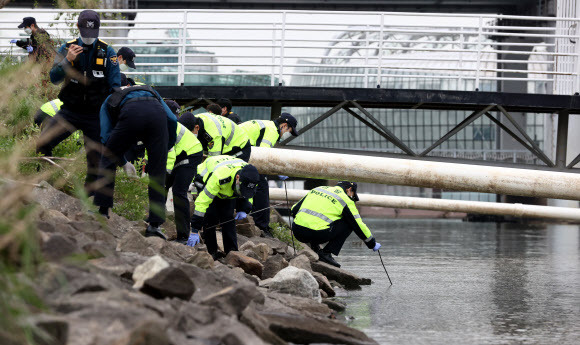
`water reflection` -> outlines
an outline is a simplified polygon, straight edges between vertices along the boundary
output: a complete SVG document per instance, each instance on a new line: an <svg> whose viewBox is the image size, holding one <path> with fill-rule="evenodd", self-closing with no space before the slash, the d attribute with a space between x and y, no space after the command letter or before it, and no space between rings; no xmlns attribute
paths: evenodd
<svg viewBox="0 0 580 345"><path fill-rule="evenodd" d="M338 259L346 269L373 279L374 284L344 297L349 306L345 314L355 316L352 326L363 330L383 344L463 344L468 343L491 344L577 344L580 337L580 232L578 226L525 226L512 224L468 223L450 220L366 220L383 247L381 251L394 285L390 288L378 256L364 246L354 237L350 238Z"/></svg>

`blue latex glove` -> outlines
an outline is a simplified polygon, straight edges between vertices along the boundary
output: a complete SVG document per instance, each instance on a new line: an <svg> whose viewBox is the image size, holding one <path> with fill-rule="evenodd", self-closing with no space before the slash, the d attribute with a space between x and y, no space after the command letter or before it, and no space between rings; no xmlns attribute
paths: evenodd
<svg viewBox="0 0 580 345"><path fill-rule="evenodd" d="M282 181L284 181L288 179L290 177L283 175L278 175L279 179Z"/></svg>
<svg viewBox="0 0 580 345"><path fill-rule="evenodd" d="M12 39L11 41L10 39L10 43L14 44L15 43L19 40L15 39Z"/></svg>
<svg viewBox="0 0 580 345"><path fill-rule="evenodd" d="M197 233L191 233L187 242L187 246L188 246L192 247L201 242L200 241L199 234Z"/></svg>
<svg viewBox="0 0 580 345"><path fill-rule="evenodd" d="M26 50L29 52L27 53L32 53L34 49L33 47L29 45L29 46L26 47Z"/></svg>
<svg viewBox="0 0 580 345"><path fill-rule="evenodd" d="M381 244L377 242L376 241L375 247L374 245L373 251L375 251L375 252L379 250L381 248Z"/></svg>
<svg viewBox="0 0 580 345"><path fill-rule="evenodd" d="M241 220L246 218L247 217L247 213L242 211L239 212L238 211L235 217L235 220Z"/></svg>

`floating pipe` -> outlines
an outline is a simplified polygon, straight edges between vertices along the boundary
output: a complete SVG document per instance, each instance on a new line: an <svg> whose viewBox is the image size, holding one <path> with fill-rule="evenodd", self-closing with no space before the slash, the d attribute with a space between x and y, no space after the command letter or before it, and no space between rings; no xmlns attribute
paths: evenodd
<svg viewBox="0 0 580 345"><path fill-rule="evenodd" d="M357 202L357 206L369 206L384 207L404 209L413 209L452 212L476 213L480 214L512 216L528 218L538 218L564 220L575 221L580 221L580 209L574 208L530 205L516 203L516 204L470 201L425 198L393 196L366 194L358 194L360 200ZM286 201L286 194L284 189L280 188L270 188L270 200ZM288 201L298 201L309 191L307 190L288 189Z"/></svg>
<svg viewBox="0 0 580 345"><path fill-rule="evenodd" d="M297 177L363 182L445 189L459 191L468 191L532 197L576 200L580 200L580 174L558 172L450 163L404 159L341 154L296 150L252 147L250 163L256 166L261 174L279 174Z"/></svg>

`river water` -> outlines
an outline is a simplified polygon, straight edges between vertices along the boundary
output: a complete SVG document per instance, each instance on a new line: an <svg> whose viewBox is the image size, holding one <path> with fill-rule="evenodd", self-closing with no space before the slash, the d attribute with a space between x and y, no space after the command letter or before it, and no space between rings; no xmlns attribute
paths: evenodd
<svg viewBox="0 0 580 345"><path fill-rule="evenodd" d="M344 315L351 319L349 325L361 330L382 344L580 344L580 227L573 225L528 225L462 222L458 220L417 220L365 219L375 236L383 246L380 252L394 285L390 286L377 254L368 249L354 234L348 239L338 260L344 268L360 276L372 278L373 284L338 298L348 304Z"/></svg>

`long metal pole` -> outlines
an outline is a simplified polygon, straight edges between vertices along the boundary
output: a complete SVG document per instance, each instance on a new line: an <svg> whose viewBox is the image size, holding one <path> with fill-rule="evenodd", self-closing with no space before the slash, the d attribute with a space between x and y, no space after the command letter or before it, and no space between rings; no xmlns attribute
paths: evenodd
<svg viewBox="0 0 580 345"><path fill-rule="evenodd" d="M393 285L389 275L386 269L386 265L385 267L382 257L380 253L380 250L377 250L377 251L379 255L380 260L385 271L385 273L386 273L390 283L390 285Z"/></svg>
<svg viewBox="0 0 580 345"><path fill-rule="evenodd" d="M409 197L382 195L364 194L360 193L357 205L364 206L384 207L402 209L410 209L427 210L447 212L459 212L510 216L530 218L537 218L552 219L572 221L580 222L580 209L574 208L517 204L471 201ZM281 201L287 199L291 201L298 201L309 192L306 190L288 189L286 194L282 188L271 188L269 192L271 200L277 200Z"/></svg>
<svg viewBox="0 0 580 345"><path fill-rule="evenodd" d="M298 153L292 150L285 149L253 147L250 162L263 174L281 175L332 180L351 180L359 182L438 188L459 191L469 191L510 195L580 200L580 174L549 171L532 170L417 160L317 152L302 150Z"/></svg>

